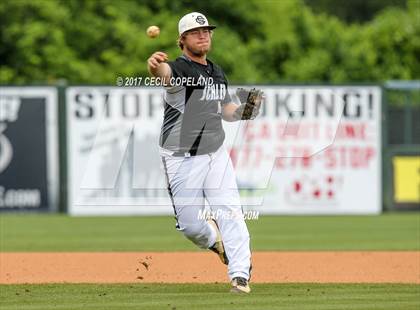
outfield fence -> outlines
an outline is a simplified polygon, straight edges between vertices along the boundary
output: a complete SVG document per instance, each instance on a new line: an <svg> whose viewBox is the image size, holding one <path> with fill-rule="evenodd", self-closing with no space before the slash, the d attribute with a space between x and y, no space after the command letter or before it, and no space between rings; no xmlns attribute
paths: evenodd
<svg viewBox="0 0 420 310"><path fill-rule="evenodd" d="M383 122L384 126L383 135L383 186L384 210L420 210L420 81L389 81L383 86L384 94L384 101Z"/></svg>
<svg viewBox="0 0 420 310"><path fill-rule="evenodd" d="M420 81L391 81L381 85L260 85L266 94L266 101L258 118L251 122L224 123L226 135L225 143L235 166L244 211L257 211L263 214L377 214L385 210L420 210ZM157 144L163 114L162 89L151 87L68 86L62 85L55 87L45 86L0 86L0 211L34 211L67 212L74 215L93 215L172 214L172 208L166 192L165 178L160 163ZM238 85L230 88L232 94Z"/></svg>

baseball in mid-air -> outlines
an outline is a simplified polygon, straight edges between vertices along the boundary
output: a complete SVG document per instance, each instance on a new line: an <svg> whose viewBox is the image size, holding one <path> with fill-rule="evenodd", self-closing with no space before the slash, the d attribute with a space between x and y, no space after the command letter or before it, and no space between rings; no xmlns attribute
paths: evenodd
<svg viewBox="0 0 420 310"><path fill-rule="evenodd" d="M160 30L158 26L153 26L155 25L148 27L146 32L148 37L152 38L156 38L160 34Z"/></svg>

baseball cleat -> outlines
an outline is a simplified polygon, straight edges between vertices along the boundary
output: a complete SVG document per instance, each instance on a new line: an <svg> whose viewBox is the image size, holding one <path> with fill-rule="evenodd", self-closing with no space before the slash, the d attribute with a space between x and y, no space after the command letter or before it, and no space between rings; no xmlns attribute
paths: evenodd
<svg viewBox="0 0 420 310"><path fill-rule="evenodd" d="M208 223L216 230L216 240L215 244L211 247L209 249L217 254L223 264L228 265L229 262L225 252L221 234L216 222L212 219L207 219Z"/></svg>
<svg viewBox="0 0 420 310"><path fill-rule="evenodd" d="M248 284L248 280L242 277L236 277L232 279L231 283L232 287L230 291L236 293L250 293L251 291L251 290Z"/></svg>

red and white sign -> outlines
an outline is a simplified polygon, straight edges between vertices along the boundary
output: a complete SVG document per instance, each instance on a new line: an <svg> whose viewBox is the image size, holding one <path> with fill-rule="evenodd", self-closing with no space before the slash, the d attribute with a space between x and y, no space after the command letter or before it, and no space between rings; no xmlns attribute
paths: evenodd
<svg viewBox="0 0 420 310"><path fill-rule="evenodd" d="M241 196L248 209L254 209L269 213L296 214L360 214L379 213L381 209L381 88L372 86L339 87L263 87L266 96L264 107L257 119L248 122L224 124L232 157L237 173L238 183L241 188Z"/></svg>
<svg viewBox="0 0 420 310"><path fill-rule="evenodd" d="M374 86L304 86L288 87L262 86L266 96L261 113L255 120L230 123L224 122L227 146L236 169L237 178L244 209L257 210L262 213L285 214L373 214L381 212L381 88ZM66 92L67 99L69 212L76 215L107 214L172 214L173 210L166 189L165 176L160 165L158 143L163 114L162 89L149 87L131 88L103 87L69 87ZM229 92L234 93L236 86L232 86Z"/></svg>

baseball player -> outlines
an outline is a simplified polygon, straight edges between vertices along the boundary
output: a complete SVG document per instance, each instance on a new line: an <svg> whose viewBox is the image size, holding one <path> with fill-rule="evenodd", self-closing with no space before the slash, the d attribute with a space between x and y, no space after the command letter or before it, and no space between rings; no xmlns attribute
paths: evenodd
<svg viewBox="0 0 420 310"><path fill-rule="evenodd" d="M148 60L148 70L152 76L161 78L165 83L164 106L164 116L159 143L161 156L168 183L168 191L173 205L176 221L176 228L200 248L209 249L217 253L222 262L227 265L233 292L250 293L249 283L251 268L250 236L244 219L234 170L229 156L223 144L225 136L221 121L236 121L244 119L253 119L257 115L261 103L262 93L254 89L250 91L239 89L237 94L243 104L234 104L227 90L228 83L222 69L206 57L210 50L214 26L209 25L207 18L201 13L194 12L181 17L178 27L179 33L178 44L183 54L174 61L168 61L168 56L162 52L155 52ZM207 202L213 218L203 217Z"/></svg>

